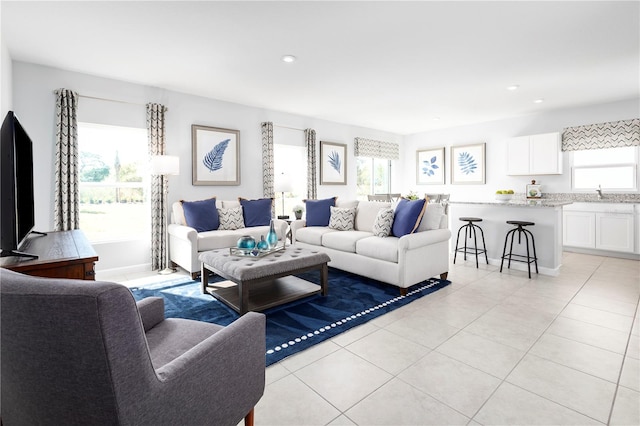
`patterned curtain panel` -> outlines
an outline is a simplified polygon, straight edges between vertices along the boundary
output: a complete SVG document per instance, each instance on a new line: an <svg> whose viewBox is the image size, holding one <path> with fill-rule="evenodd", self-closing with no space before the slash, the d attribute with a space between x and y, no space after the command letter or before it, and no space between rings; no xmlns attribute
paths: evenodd
<svg viewBox="0 0 640 426"><path fill-rule="evenodd" d="M66 89L60 89L55 92L57 96L56 105L56 119L57 123L56 140L55 185L54 225L56 231L62 231L78 229L80 225L79 210L79 195L77 121L78 93Z"/></svg>
<svg viewBox="0 0 640 426"><path fill-rule="evenodd" d="M356 157L381 158L379 159L395 160L399 160L399 146L397 143L380 141L362 138L355 138L354 152Z"/></svg>
<svg viewBox="0 0 640 426"><path fill-rule="evenodd" d="M263 179L263 196L266 198L275 198L274 183L274 151L273 128L273 122L261 122L262 146L262 157ZM272 204L272 217L275 217L275 204Z"/></svg>
<svg viewBox="0 0 640 426"><path fill-rule="evenodd" d="M305 144L307 155L307 199L317 199L317 175L316 170L317 170L316 147L316 132L312 129L307 129L304 131L305 137Z"/></svg>
<svg viewBox="0 0 640 426"><path fill-rule="evenodd" d="M151 175L151 195L150 199L151 209L151 256L152 270L168 268L166 264L168 245L166 228L167 226L167 213L165 207L167 199L168 189L168 180L166 176L160 175ZM160 104L150 103L146 105L147 117L146 121L148 136L148 151L150 156L155 155L163 155L165 152L165 117L166 107Z"/></svg>
<svg viewBox="0 0 640 426"><path fill-rule="evenodd" d="M595 124L565 128L562 135L562 151L568 151L599 149L632 146L640 145L640 119L627 120Z"/></svg>

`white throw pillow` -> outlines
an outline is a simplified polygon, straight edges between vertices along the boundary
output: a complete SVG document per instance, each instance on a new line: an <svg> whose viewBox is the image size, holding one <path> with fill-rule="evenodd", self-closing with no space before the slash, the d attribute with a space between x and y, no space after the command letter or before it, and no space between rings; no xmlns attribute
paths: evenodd
<svg viewBox="0 0 640 426"><path fill-rule="evenodd" d="M391 231L394 218L394 209L391 207L384 207L379 210L375 219L373 226L373 235L383 238L389 236Z"/></svg>
<svg viewBox="0 0 640 426"><path fill-rule="evenodd" d="M438 229L440 228L441 219L444 214L444 205L437 203L429 203L427 206L421 222L418 228L417 232L422 232L422 231Z"/></svg>
<svg viewBox="0 0 640 426"><path fill-rule="evenodd" d="M344 231L354 230L354 224L356 209L354 208L339 208L330 206L331 214L329 224L329 228Z"/></svg>
<svg viewBox="0 0 640 426"><path fill-rule="evenodd" d="M233 207L235 208L222 209L218 209L219 218L220 224L218 228L220 230L234 230L244 228L244 219L243 214L242 207Z"/></svg>

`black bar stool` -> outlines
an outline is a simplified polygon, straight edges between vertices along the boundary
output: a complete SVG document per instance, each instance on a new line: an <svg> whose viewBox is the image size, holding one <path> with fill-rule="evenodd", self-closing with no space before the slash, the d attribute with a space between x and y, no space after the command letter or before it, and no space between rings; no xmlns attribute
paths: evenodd
<svg viewBox="0 0 640 426"><path fill-rule="evenodd" d="M474 222L481 222L483 219L475 217L460 217L459 220L467 222L468 223L460 227L458 231L456 245L454 253L454 265L455 263L458 252L464 253L464 259L466 262L467 254L474 254L476 259L476 267L479 267L478 260L478 254L484 253L486 262L488 265L488 260L486 251L486 247L482 228L474 224ZM482 250L478 248L476 228L480 230L483 245ZM464 247L459 249L459 239L461 230L465 229L464 242ZM467 238L471 238L473 232L474 243L474 247L467 247Z"/></svg>
<svg viewBox="0 0 640 426"><path fill-rule="evenodd" d="M500 272L502 272L504 260L508 258L508 268L510 268L511 260L515 261L527 263L529 280L531 277L531 263L535 263L536 274L538 272L537 257L534 236L530 231L524 228L526 226L532 226L536 223L525 221L507 221L506 224L516 225L516 227L506 233L501 263ZM514 236L517 231L518 235L518 244L521 244L521 237L523 233L526 241L526 256L511 253L513 250ZM511 237L511 241L509 253L506 253L506 250L509 237ZM531 244L533 252L533 257L530 256L529 237L531 238ZM522 259L512 259L512 257L517 257Z"/></svg>

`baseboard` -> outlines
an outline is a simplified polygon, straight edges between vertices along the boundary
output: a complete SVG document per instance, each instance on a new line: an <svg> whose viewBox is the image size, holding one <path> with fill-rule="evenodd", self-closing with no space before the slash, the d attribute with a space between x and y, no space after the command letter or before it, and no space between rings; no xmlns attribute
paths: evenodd
<svg viewBox="0 0 640 426"><path fill-rule="evenodd" d="M640 254L620 252L616 252L596 249L591 249L565 246L563 249L564 252L571 252L583 254L587 254L607 257L618 258L633 260L640 260Z"/></svg>
<svg viewBox="0 0 640 426"><path fill-rule="evenodd" d="M538 273L542 275L553 276L559 276L560 270L561 265L557 268L550 268L546 267L538 266ZM513 262L513 260L509 269L513 269L521 271L528 272L527 264L520 262ZM501 259L493 259L489 258L489 264L494 265L500 267L501 263ZM532 277L535 273L535 264L531 263L531 269ZM503 271L507 270L507 262L506 260L503 267Z"/></svg>
<svg viewBox="0 0 640 426"><path fill-rule="evenodd" d="M130 266L115 268L101 270L99 269L96 270L96 274L98 275L100 280L107 280L111 277L116 277L134 273L147 272L151 272L151 263L145 263L147 264L130 265Z"/></svg>

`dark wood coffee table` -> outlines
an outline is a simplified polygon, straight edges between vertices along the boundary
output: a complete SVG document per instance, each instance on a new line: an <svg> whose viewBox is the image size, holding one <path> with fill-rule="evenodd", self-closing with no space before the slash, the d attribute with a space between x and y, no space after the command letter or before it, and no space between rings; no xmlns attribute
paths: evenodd
<svg viewBox="0 0 640 426"><path fill-rule="evenodd" d="M241 315L249 311L262 311L269 308L316 294L326 295L328 291L328 269L327 264L330 260L328 255L319 251L289 246L281 251L262 257L234 256L228 248L208 251L200 254L202 291L211 295L233 309ZM320 286L293 275L316 269L320 270ZM210 271L226 279L227 281L208 284L208 276Z"/></svg>

